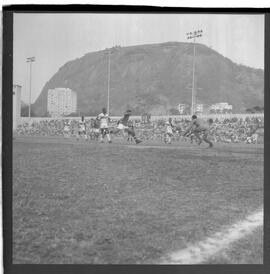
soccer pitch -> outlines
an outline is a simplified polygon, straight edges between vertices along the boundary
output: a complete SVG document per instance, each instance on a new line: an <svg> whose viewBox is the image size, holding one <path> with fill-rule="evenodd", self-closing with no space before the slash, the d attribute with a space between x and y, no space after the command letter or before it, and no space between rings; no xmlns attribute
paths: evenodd
<svg viewBox="0 0 270 274"><path fill-rule="evenodd" d="M76 141L72 139L32 137L18 137L13 142L13 263L72 264L162 264L169 255L194 247L208 239L213 239L219 232L225 237L235 225L263 207L263 145L229 144L218 144L212 149L186 143L169 144L145 142L139 145L128 145L122 140L117 140L112 144L101 144L92 142ZM263 263L263 228L259 224L249 233L237 238L228 245L221 246L215 253L202 254L202 260L193 263L217 264L230 263Z"/></svg>

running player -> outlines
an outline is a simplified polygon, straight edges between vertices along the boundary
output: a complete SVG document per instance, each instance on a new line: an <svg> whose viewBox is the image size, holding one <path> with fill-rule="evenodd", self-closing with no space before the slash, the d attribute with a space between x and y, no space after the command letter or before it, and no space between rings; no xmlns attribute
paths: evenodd
<svg viewBox="0 0 270 274"><path fill-rule="evenodd" d="M99 141L98 140L100 132L100 122L96 119L98 118L94 119L92 117L91 122L91 123L90 127L91 125L90 136L91 140Z"/></svg>
<svg viewBox="0 0 270 274"><path fill-rule="evenodd" d="M116 134L122 131L123 133L126 132L132 136L136 143L137 144L141 143L142 141L137 138L135 133L134 129L128 127L128 122L132 112L130 111L132 110L127 110L124 114L124 116L119 120L117 124L117 128L113 130L112 129L112 133Z"/></svg>
<svg viewBox="0 0 270 274"><path fill-rule="evenodd" d="M133 144L132 143L134 139L132 136L131 132L134 131L134 127L133 122L129 120L127 125L129 129L131 129L130 133L129 131L128 134L127 141L129 144Z"/></svg>
<svg viewBox="0 0 270 274"><path fill-rule="evenodd" d="M168 122L167 120L165 124L166 128L165 132L164 141L166 143L171 144L173 133L173 129L174 127L172 123L172 118L169 118Z"/></svg>
<svg viewBox="0 0 270 274"><path fill-rule="evenodd" d="M93 117L90 122L90 139L93 140L98 141L100 130L100 123L97 119L93 119Z"/></svg>
<svg viewBox="0 0 270 274"><path fill-rule="evenodd" d="M69 121L65 121L64 124L64 128L63 132L64 130L63 134L65 138L69 138L71 133L71 127L70 129L71 125L71 122Z"/></svg>
<svg viewBox="0 0 270 274"><path fill-rule="evenodd" d="M183 136L185 136L190 133L190 134L194 134L199 141L199 145L204 141L209 144L209 148L213 147L213 144L208 138L210 128L213 123L213 121L214 120L210 119L206 122L205 122L197 117L198 116L194 115L192 116L192 120L189 127L187 128L183 134ZM203 134L203 138L202 138L198 135L201 133Z"/></svg>
<svg viewBox="0 0 270 274"><path fill-rule="evenodd" d="M103 108L101 113L98 115L97 120L100 121L100 127L101 137L101 141L103 144L105 135L106 135L109 143L111 143L111 139L110 134L108 128L108 123L110 119L109 116L106 111L106 108Z"/></svg>
<svg viewBox="0 0 270 274"><path fill-rule="evenodd" d="M84 116L82 116L80 121L79 122L79 128L77 138L78 141L79 139L79 137L84 138L86 140L87 140L86 129L86 123L84 119Z"/></svg>

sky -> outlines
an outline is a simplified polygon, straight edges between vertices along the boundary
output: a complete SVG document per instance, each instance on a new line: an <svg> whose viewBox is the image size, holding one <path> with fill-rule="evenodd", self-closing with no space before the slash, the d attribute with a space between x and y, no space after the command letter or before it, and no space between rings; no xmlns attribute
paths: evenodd
<svg viewBox="0 0 270 274"><path fill-rule="evenodd" d="M102 50L116 45L125 46L158 43L171 41L188 42L186 33L196 30L203 30L203 36L196 41L210 47L234 62L256 68L264 68L264 15L256 15L184 14L79 14L72 13L68 14L25 14L14 14L13 71L13 83L22 86L22 101L29 103L29 86L30 72L29 65L25 58L35 56L35 61L32 66L32 90L31 103L35 101L46 83L66 62L81 57L89 52Z"/></svg>

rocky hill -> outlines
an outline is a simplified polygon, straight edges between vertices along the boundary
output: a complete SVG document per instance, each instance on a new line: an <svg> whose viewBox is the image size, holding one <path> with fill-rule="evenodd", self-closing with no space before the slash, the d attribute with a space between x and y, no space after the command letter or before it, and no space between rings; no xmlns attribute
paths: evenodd
<svg viewBox="0 0 270 274"><path fill-rule="evenodd" d="M193 45L189 43L169 42L168 43L112 48L111 63L111 98L110 109L112 115L119 115L127 108L133 109L135 113L149 112L154 115L169 114L180 103L191 104L192 61L193 53ZM257 106L263 106L264 98L264 71L260 69L255 69L234 63L229 59L204 45L196 44L196 85L199 89L197 91L197 102L209 105L219 102L227 102L233 105L233 112L242 112L251 107ZM46 84L34 105L36 115L44 115L47 110L47 93L48 89L60 87L67 87L77 92L78 100L78 110L85 115L96 115L102 107L106 106L107 98L108 56L106 50L89 53L82 57L64 64L59 70Z"/></svg>

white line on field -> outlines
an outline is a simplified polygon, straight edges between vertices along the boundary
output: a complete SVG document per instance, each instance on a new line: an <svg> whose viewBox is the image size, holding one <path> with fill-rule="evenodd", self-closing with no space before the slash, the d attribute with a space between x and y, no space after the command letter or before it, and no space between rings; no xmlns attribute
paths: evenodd
<svg viewBox="0 0 270 274"><path fill-rule="evenodd" d="M250 215L246 219L235 224L228 229L216 233L212 236L203 241L199 242L184 249L173 253L168 255L162 260L161 264L199 264L205 261L218 252L225 248L230 244L244 237L254 231L258 227L263 225L263 209L261 209Z"/></svg>
<svg viewBox="0 0 270 274"><path fill-rule="evenodd" d="M165 149L174 149L172 150L178 149L185 150L183 149L190 150L201 150L205 148L208 148L206 147L191 147L175 146L168 146L152 145L154 146L148 145L127 145L127 147L132 148L146 149L148 148Z"/></svg>

